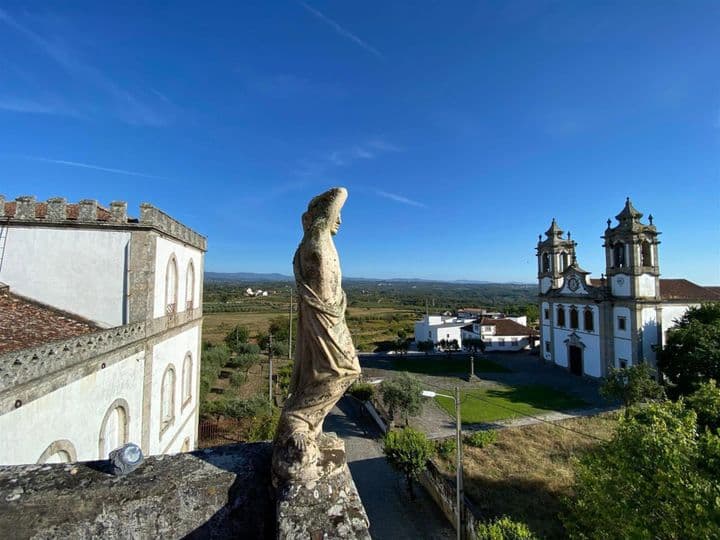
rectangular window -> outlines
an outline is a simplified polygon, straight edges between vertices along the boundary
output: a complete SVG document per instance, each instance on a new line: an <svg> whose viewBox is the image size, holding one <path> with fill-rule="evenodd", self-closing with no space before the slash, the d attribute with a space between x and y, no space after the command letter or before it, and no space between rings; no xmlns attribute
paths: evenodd
<svg viewBox="0 0 720 540"><path fill-rule="evenodd" d="M544 318L545 320L549 320L550 318L550 310L547 308L545 308L544 311Z"/></svg>
<svg viewBox="0 0 720 540"><path fill-rule="evenodd" d="M628 362L626 359L619 358L619 367L623 369L627 368Z"/></svg>
<svg viewBox="0 0 720 540"><path fill-rule="evenodd" d="M550 349L551 345L549 341L545 341L545 352L550 353Z"/></svg>
<svg viewBox="0 0 720 540"><path fill-rule="evenodd" d="M503 338L502 337L499 341L499 346L505 346L505 339Z"/></svg>
<svg viewBox="0 0 720 540"><path fill-rule="evenodd" d="M517 346L518 344L518 340L516 339L512 339L511 344L513 346Z"/></svg>
<svg viewBox="0 0 720 540"><path fill-rule="evenodd" d="M556 323L558 327L565 327L565 310L563 306L558 306L557 311L557 321Z"/></svg>
<svg viewBox="0 0 720 540"><path fill-rule="evenodd" d="M618 318L618 330L626 330L626 317L620 316Z"/></svg>

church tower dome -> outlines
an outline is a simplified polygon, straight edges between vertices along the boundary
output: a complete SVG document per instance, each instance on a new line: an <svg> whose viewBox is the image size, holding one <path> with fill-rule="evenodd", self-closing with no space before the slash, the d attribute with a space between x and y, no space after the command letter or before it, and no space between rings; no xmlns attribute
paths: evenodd
<svg viewBox="0 0 720 540"><path fill-rule="evenodd" d="M659 233L653 222L652 214L648 218L649 224L642 223L643 214L636 209L628 196L624 207L616 217L617 224L614 228L609 218L603 239L606 257L606 272L612 294L621 297L646 298L659 299L659 279L660 275L658 257Z"/></svg>
<svg viewBox="0 0 720 540"><path fill-rule="evenodd" d="M546 294L550 289L562 287L562 274L575 258L575 249L576 243L572 241L569 231L566 238L562 238L564 233L553 217L550 227L545 233L546 239L542 240L542 234L538 238L537 252L538 264L538 277L540 294Z"/></svg>

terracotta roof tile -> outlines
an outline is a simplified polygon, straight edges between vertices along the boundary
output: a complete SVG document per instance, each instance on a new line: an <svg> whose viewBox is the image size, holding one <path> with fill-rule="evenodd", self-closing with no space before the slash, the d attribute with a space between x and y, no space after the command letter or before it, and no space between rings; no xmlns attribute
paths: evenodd
<svg viewBox="0 0 720 540"><path fill-rule="evenodd" d="M714 291L712 287L703 287L685 279L660 279L660 294L662 300L673 300L702 301L720 301L720 294Z"/></svg>
<svg viewBox="0 0 720 540"><path fill-rule="evenodd" d="M47 342L64 339L88 333L99 331L99 327L90 321L63 312L50 307L11 293L3 287L0 291L0 354L40 345Z"/></svg>
<svg viewBox="0 0 720 540"><path fill-rule="evenodd" d="M494 325L496 328L494 336L515 336L538 335L537 331L531 328L518 323L510 319L491 319L485 318L479 323L485 326Z"/></svg>

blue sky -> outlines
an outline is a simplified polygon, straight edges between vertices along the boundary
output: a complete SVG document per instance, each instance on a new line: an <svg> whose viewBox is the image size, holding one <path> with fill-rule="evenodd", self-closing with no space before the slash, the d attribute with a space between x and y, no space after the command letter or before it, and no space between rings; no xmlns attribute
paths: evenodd
<svg viewBox="0 0 720 540"><path fill-rule="evenodd" d="M350 190L337 243L346 276L535 281L537 237L555 216L578 243L579 262L596 276L605 269L601 239L606 219L618 213L628 195L640 211L653 214L661 232L660 263L664 277L684 277L707 285L720 281L720 2L395 2L310 0L306 2L167 3L149 2L3 2L0 6L0 192L10 199L23 194L71 199L127 200L135 216L140 202L149 201L209 237L206 270L291 273L291 258L301 235L300 216L311 196L339 184Z"/></svg>

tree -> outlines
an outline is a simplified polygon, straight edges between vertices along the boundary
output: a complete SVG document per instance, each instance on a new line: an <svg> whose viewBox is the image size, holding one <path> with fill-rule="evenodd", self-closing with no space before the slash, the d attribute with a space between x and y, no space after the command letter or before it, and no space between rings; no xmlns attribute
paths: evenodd
<svg viewBox="0 0 720 540"><path fill-rule="evenodd" d="M662 386L653 378L654 371L645 363L624 368L611 368L600 388L600 395L609 400L621 400L626 409L626 415L629 414L629 407L645 401L661 399L665 396Z"/></svg>
<svg viewBox="0 0 720 540"><path fill-rule="evenodd" d="M391 431L385 435L383 450L390 465L404 475L410 495L414 500L413 483L426 468L428 460L434 455L434 445L423 432L407 427L401 430Z"/></svg>
<svg viewBox="0 0 720 540"><path fill-rule="evenodd" d="M678 322L677 327L668 330L666 344L658 353L658 368L669 379L670 386L668 390L674 397L691 394L704 382L710 379L720 380L720 303L708 303L698 307L690 308Z"/></svg>
<svg viewBox="0 0 720 540"><path fill-rule="evenodd" d="M237 325L225 336L224 340L228 347L233 351L237 349L238 345L247 343L249 338L249 332L247 327L241 325Z"/></svg>
<svg viewBox="0 0 720 540"><path fill-rule="evenodd" d="M468 350L475 354L479 352L485 352L485 345L484 341L480 338L468 338L463 340L463 347Z"/></svg>
<svg viewBox="0 0 720 540"><path fill-rule="evenodd" d="M430 340L426 340L428 341L418 341L417 343L417 347L418 351L423 352L427 355L431 352L433 352L435 348L435 347L434 343Z"/></svg>
<svg viewBox="0 0 720 540"><path fill-rule="evenodd" d="M575 471L574 497L568 501L569 512L561 517L572 538L702 539L717 538L720 531L720 437L708 431L698 436L695 412L684 407L683 402L666 402L632 408L630 415L622 419L612 439L581 457Z"/></svg>
<svg viewBox="0 0 720 540"><path fill-rule="evenodd" d="M701 385L698 390L686 398L685 402L687 406L696 412L698 420L698 425L701 430L707 429L714 430L720 429L720 388L717 387L715 379Z"/></svg>
<svg viewBox="0 0 720 540"><path fill-rule="evenodd" d="M404 418L406 426L408 423L408 417L418 415L421 411L424 400L421 394L422 388L419 380L407 373L401 373L398 377L384 381L380 384L380 391L383 402L388 409L389 414L394 421L396 415L400 415Z"/></svg>
<svg viewBox="0 0 720 540"><path fill-rule="evenodd" d="M409 341L405 338L400 336L396 339L393 344L393 349L397 354L403 355L407 353L409 346Z"/></svg>

